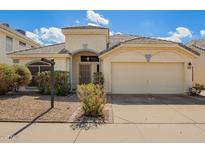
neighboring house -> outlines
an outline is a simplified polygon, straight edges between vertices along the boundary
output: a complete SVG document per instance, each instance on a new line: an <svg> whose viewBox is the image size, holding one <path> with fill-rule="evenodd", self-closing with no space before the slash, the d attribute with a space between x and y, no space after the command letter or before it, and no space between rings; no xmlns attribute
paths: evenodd
<svg viewBox="0 0 205 154"><path fill-rule="evenodd" d="M76 89L77 84L93 82L93 73L99 71L103 73L105 82L104 86L107 93L120 94L146 94L150 93L157 94L178 94L188 92L188 89L192 86L193 80L192 64L194 60L198 58L200 54L182 44L173 42L151 38L132 35L118 35L110 36L108 28L89 26L79 26L77 27L68 27L62 28L62 31L65 36L65 43L31 49L21 50L10 53L7 55L13 59L18 59L19 63L27 65L31 71L34 77L40 71L48 70L49 66L47 63L41 61L42 57L50 59L53 57L56 63L55 70L61 70L70 72L70 77L72 89Z"/></svg>
<svg viewBox="0 0 205 154"><path fill-rule="evenodd" d="M39 44L25 36L25 32L24 31L19 29L15 30L10 28L8 24L0 24L0 59L0 63L5 63L9 64L10 63L17 62L14 58L13 61L7 55L7 53L11 52L11 51L30 48L41 46Z"/></svg>
<svg viewBox="0 0 205 154"><path fill-rule="evenodd" d="M200 53L201 54L200 57L199 57L195 60L193 64L194 78L194 83L199 83L205 85L205 40L193 40L188 43L187 42L187 46Z"/></svg>

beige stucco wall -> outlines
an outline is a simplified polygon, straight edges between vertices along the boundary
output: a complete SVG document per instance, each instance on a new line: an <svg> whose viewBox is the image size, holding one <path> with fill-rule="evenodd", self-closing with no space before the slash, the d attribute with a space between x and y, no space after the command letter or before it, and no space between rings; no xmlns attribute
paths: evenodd
<svg viewBox="0 0 205 154"><path fill-rule="evenodd" d="M111 67L112 62L147 62L147 61L144 55L147 54L153 55L152 56L151 60L150 58L150 63L153 62L160 62L164 63L171 62L177 62L184 63L184 92L188 92L188 88L192 86L192 69L187 69L188 63L191 62L192 64L193 57L188 54L187 55L187 50L186 52L179 48L159 48L161 47L155 48L150 48L148 44L146 48L138 47L118 47L108 54L100 58L103 61L102 66L102 71L104 75L105 81L105 90L110 93L112 90L111 84L111 76L112 72Z"/></svg>
<svg viewBox="0 0 205 154"><path fill-rule="evenodd" d="M93 62L81 62L80 59L81 61L80 57L83 56L93 56L97 55L95 53L87 52L82 52L78 53L74 55L73 54L72 61L72 88L75 89L76 89L76 88L79 83L79 65L82 64L90 64L91 66L91 79L93 82L93 73L97 71L97 64L99 63Z"/></svg>
<svg viewBox="0 0 205 154"><path fill-rule="evenodd" d="M106 36L104 35L68 35L65 37L66 41L66 47L71 53L76 52L78 52L79 50L83 50L90 49L88 50L99 52L106 49ZM87 44L87 46L84 46L84 44Z"/></svg>
<svg viewBox="0 0 205 154"><path fill-rule="evenodd" d="M6 31L1 31L1 28L0 30L0 43L1 41L0 46L0 63L12 63L12 59L7 56L6 47L6 36L8 36L12 38L13 38L13 50L18 50L27 48L31 48L31 46L36 47L37 47L37 45L32 43L29 41L25 39L19 37L12 33L10 33ZM19 46L19 41L23 41L22 42L26 43L26 47Z"/></svg>
<svg viewBox="0 0 205 154"><path fill-rule="evenodd" d="M199 57L194 61L193 65L194 69L193 68L194 76L194 83L197 83L205 85L205 54L202 53L200 56L201 57Z"/></svg>
<svg viewBox="0 0 205 154"><path fill-rule="evenodd" d="M67 49L72 53L76 53L80 51L87 50L87 51L100 52L106 49L109 39L109 30L107 29L63 29L62 31L65 36L66 49Z"/></svg>

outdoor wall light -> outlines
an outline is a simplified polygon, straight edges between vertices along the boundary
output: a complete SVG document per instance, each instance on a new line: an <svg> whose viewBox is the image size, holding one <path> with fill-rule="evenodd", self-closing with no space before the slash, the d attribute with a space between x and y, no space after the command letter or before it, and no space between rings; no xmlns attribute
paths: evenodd
<svg viewBox="0 0 205 154"><path fill-rule="evenodd" d="M189 61L187 68L187 69L191 69L192 65L191 61L190 63Z"/></svg>

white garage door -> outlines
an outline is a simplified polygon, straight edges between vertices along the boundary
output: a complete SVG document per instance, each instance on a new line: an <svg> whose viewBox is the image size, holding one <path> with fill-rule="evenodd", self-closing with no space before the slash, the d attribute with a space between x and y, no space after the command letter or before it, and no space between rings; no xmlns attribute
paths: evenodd
<svg viewBox="0 0 205 154"><path fill-rule="evenodd" d="M159 93L163 94L168 94L183 93L184 89L184 67L183 63L112 63L112 93L127 94L155 94Z"/></svg>

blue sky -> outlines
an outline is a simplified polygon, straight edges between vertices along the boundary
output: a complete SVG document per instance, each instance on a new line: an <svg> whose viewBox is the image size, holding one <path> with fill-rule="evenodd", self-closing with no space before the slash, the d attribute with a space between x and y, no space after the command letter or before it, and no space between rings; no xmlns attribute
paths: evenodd
<svg viewBox="0 0 205 154"><path fill-rule="evenodd" d="M205 11L79 11L74 11L0 11L0 22L9 23L12 28L19 28L24 30L28 32L27 35L33 39L38 41L43 44L49 44L61 42L63 41L63 37L60 33L59 29L66 26L85 25L97 25L102 26L109 27L112 34L119 33L128 34L132 34L155 37L170 40L186 43L188 41L192 39L200 39L205 38Z"/></svg>

